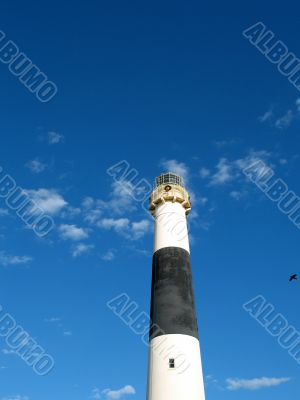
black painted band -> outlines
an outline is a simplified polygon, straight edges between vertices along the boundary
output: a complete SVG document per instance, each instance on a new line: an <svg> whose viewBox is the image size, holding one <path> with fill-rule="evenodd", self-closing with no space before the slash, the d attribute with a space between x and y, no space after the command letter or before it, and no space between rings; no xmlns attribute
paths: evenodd
<svg viewBox="0 0 300 400"><path fill-rule="evenodd" d="M153 256L152 279L151 304L151 316L150 339L166 334L180 334L189 335L198 338L198 332L192 283L192 277L190 263L190 255L186 250L176 247L166 247L156 251Z"/></svg>

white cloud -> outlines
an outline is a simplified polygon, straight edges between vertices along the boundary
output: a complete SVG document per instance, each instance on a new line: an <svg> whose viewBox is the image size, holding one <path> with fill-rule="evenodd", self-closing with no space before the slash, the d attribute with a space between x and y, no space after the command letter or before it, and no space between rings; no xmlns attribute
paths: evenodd
<svg viewBox="0 0 300 400"><path fill-rule="evenodd" d="M294 119L298 117L300 112L300 98L298 98L295 102L295 108L291 108L284 113L281 117L277 117L271 109L264 114L258 118L260 122L270 122L275 128L280 129L286 129L290 126Z"/></svg>
<svg viewBox="0 0 300 400"><path fill-rule="evenodd" d="M236 200L240 200L243 196L244 194L243 192L234 190L235 191L232 191L229 193L230 197L231 197Z"/></svg>
<svg viewBox="0 0 300 400"><path fill-rule="evenodd" d="M203 180L204 179L210 176L210 170L205 167L202 167L199 171L200 176Z"/></svg>
<svg viewBox="0 0 300 400"><path fill-rule="evenodd" d="M88 210L85 212L84 219L88 223L93 225L97 223L97 221L101 218L103 213L101 209L99 209L95 208L95 209Z"/></svg>
<svg viewBox="0 0 300 400"><path fill-rule="evenodd" d="M67 330L64 330L63 332L63 336L72 336L72 332Z"/></svg>
<svg viewBox="0 0 300 400"><path fill-rule="evenodd" d="M133 235L133 238L131 239L136 240L141 238L147 233L148 233L151 227L150 221L145 219L142 220L138 222L132 222L131 226L131 230Z"/></svg>
<svg viewBox="0 0 300 400"><path fill-rule="evenodd" d="M103 213L102 209L99 208L99 204L97 204L97 200L93 199L92 197L88 196L83 199L82 204L83 211L84 215L84 220L89 223L91 224L95 224L101 217Z"/></svg>
<svg viewBox="0 0 300 400"><path fill-rule="evenodd" d="M16 353L16 351L9 349L3 349L1 350L2 354L7 355L17 354Z"/></svg>
<svg viewBox="0 0 300 400"><path fill-rule="evenodd" d="M75 246L74 247L72 251L72 256L75 258L83 254L90 252L94 247L94 245L90 244L90 245L82 243L80 243Z"/></svg>
<svg viewBox="0 0 300 400"><path fill-rule="evenodd" d="M95 202L95 201L92 197L88 196L84 198L82 202L82 205L84 209L90 209L94 206Z"/></svg>
<svg viewBox="0 0 300 400"><path fill-rule="evenodd" d="M265 175L263 174L267 172L267 169L271 167L271 165L269 165L269 160L271 156L271 153L264 150L257 151L251 150L247 156L241 159L235 160L234 162L235 166L239 169L239 172L252 165L261 161L264 163L258 172L258 175Z"/></svg>
<svg viewBox="0 0 300 400"><path fill-rule="evenodd" d="M135 198L140 195L143 189L135 188L133 184L130 181L124 180L112 182L111 189L108 200L96 199L89 197L84 198L82 204L84 216L85 221L89 222L89 223L94 225L100 220L104 213L109 216L120 216L126 212L126 214L135 210L137 207Z"/></svg>
<svg viewBox="0 0 300 400"><path fill-rule="evenodd" d="M30 169L30 171L36 174L38 174L44 171L47 167L47 165L43 163L37 158L32 160L31 160L26 163L26 167Z"/></svg>
<svg viewBox="0 0 300 400"><path fill-rule="evenodd" d="M29 397L27 396L18 395L14 395L12 396L2 397L1 400L29 400Z"/></svg>
<svg viewBox="0 0 300 400"><path fill-rule="evenodd" d="M100 389L96 388L95 387L92 391L92 393L90 397L91 399L96 400L100 400L101 398L101 393Z"/></svg>
<svg viewBox="0 0 300 400"><path fill-rule="evenodd" d="M81 209L79 208L74 207L70 206L66 206L61 213L60 217L67 219L71 219L75 217L76 217L81 214Z"/></svg>
<svg viewBox="0 0 300 400"><path fill-rule="evenodd" d="M212 375L206 375L204 379L204 383L206 387L211 386L212 386L218 389L219 390L224 391L224 389L217 379Z"/></svg>
<svg viewBox="0 0 300 400"><path fill-rule="evenodd" d="M248 379L230 378L226 379L227 387L228 390L237 390L241 389L256 390L263 388L277 386L283 383L290 381L290 378L273 378L263 377L261 378Z"/></svg>
<svg viewBox="0 0 300 400"><path fill-rule="evenodd" d="M294 114L293 114L292 110L288 110L282 117L278 118L275 122L275 127L279 129L284 129L289 127L294 118Z"/></svg>
<svg viewBox="0 0 300 400"><path fill-rule="evenodd" d="M281 158L280 160L279 158L279 162L281 165L285 165L289 162L288 161L287 159Z"/></svg>
<svg viewBox="0 0 300 400"><path fill-rule="evenodd" d="M204 206L207 204L208 200L208 198L204 197L196 197L196 199L192 201L196 201L196 204L198 204L203 207Z"/></svg>
<svg viewBox="0 0 300 400"><path fill-rule="evenodd" d="M100 208L105 209L115 214L121 214L125 212L132 211L137 208L136 207L134 198L136 194L136 190L134 186L130 181L126 180L122 180L120 181L116 181L112 183L112 191L110 194L110 199L107 201L98 200L97 203Z"/></svg>
<svg viewBox="0 0 300 400"><path fill-rule="evenodd" d="M244 183L245 177L242 171L246 168L259 162L260 169L257 174L263 176L270 168L274 168L274 166L270 164L270 159L272 155L270 152L263 150L258 151L252 150L243 158L233 160L229 160L225 158L220 158L216 166L216 172L210 175L208 186L221 186L225 184L228 184L234 181L237 181L241 183L241 186ZM236 190L232 190L229 195L236 200L247 193L243 185L242 189Z"/></svg>
<svg viewBox="0 0 300 400"><path fill-rule="evenodd" d="M81 240L88 238L89 235L88 235L87 231L82 228L78 228L76 225L72 224L61 224L58 229L60 233L60 236L65 240L72 240L76 241Z"/></svg>
<svg viewBox="0 0 300 400"><path fill-rule="evenodd" d="M0 217L9 215L9 213L7 209L1 208L0 209Z"/></svg>
<svg viewBox="0 0 300 400"><path fill-rule="evenodd" d="M215 379L213 375L206 375L204 380L206 385L213 384L215 384L219 382L217 381L219 380Z"/></svg>
<svg viewBox="0 0 300 400"><path fill-rule="evenodd" d="M141 238L150 230L151 224L147 219L142 219L138 221L133 221L127 216L132 212L136 210L138 205L135 198L139 197L147 190L146 185L142 188L136 188L129 180L123 180L119 181L114 181L111 186L111 191L108 200L96 199L89 197L84 198L81 205L84 220L90 224L101 229L114 231L118 234L130 240L137 240ZM112 259L113 255L109 253L102 255L103 259L107 260Z"/></svg>
<svg viewBox="0 0 300 400"><path fill-rule="evenodd" d="M68 204L60 194L56 190L52 189L46 189L42 188L37 190L23 190L29 196L31 200L35 202L37 206L43 210L47 214L54 215L58 213Z"/></svg>
<svg viewBox="0 0 300 400"><path fill-rule="evenodd" d="M127 218L116 218L118 219L110 218L103 218L102 220L98 221L97 226L108 230L113 229L117 231L117 232L121 232L125 229L129 227L130 223L130 220Z"/></svg>
<svg viewBox="0 0 300 400"><path fill-rule="evenodd" d="M260 122L265 122L270 120L273 116L273 112L274 111L270 110L266 112L261 116L259 117L258 118Z"/></svg>
<svg viewBox="0 0 300 400"><path fill-rule="evenodd" d="M63 141L64 140L64 136L63 135L53 131L49 131L51 132L48 132L48 142L50 145L57 144Z"/></svg>
<svg viewBox="0 0 300 400"><path fill-rule="evenodd" d="M101 258L106 261L111 261L115 258L115 254L113 250L108 250L107 252L103 254Z"/></svg>
<svg viewBox="0 0 300 400"><path fill-rule="evenodd" d="M113 229L119 234L124 236L130 240L137 240L141 238L150 231L151 225L149 220L143 219L139 221L135 222L131 222L128 218L121 218L117 219L111 218L105 218L98 221L97 226L104 229L109 230Z"/></svg>
<svg viewBox="0 0 300 400"><path fill-rule="evenodd" d="M24 256L12 255L7 254L3 251L0 251L0 265L4 266L15 265L27 264L33 260L33 258L28 256Z"/></svg>
<svg viewBox="0 0 300 400"><path fill-rule="evenodd" d="M189 177L189 169L186 165L186 164L173 159L171 160L165 160L161 162L161 165L167 170L164 172L172 172L180 176L184 179L185 182L187 182Z"/></svg>
<svg viewBox="0 0 300 400"><path fill-rule="evenodd" d="M124 395L135 394L136 392L134 388L130 385L127 385L122 388L118 390L114 390L108 389L103 390L102 392L106 397L107 399L112 400L119 399L123 397Z"/></svg>
<svg viewBox="0 0 300 400"><path fill-rule="evenodd" d="M216 167L217 171L212 177L210 181L210 186L221 185L226 184L234 179L233 168L232 166L226 158L221 158L218 163Z"/></svg>

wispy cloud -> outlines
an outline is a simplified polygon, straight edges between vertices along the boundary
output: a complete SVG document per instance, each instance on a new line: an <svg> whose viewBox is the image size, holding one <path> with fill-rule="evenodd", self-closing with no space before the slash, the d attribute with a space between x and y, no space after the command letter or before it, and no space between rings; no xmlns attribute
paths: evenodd
<svg viewBox="0 0 300 400"><path fill-rule="evenodd" d="M151 228L151 222L147 219L143 219L139 221L133 222L126 218L121 218L117 219L111 218L105 218L98 221L96 225L100 228L108 230L115 230L115 232L131 240L137 240L143 237L146 233L150 232Z"/></svg>
<svg viewBox="0 0 300 400"><path fill-rule="evenodd" d="M113 229L117 232L122 232L129 227L130 223L130 220L127 218L104 218L100 220L99 220L97 224L98 227L109 230L112 229Z"/></svg>
<svg viewBox="0 0 300 400"><path fill-rule="evenodd" d="M127 214L137 209L137 205L134 199L136 194L134 185L128 180L120 180L112 183L110 192L107 200L99 199L95 199L91 197L85 197L82 203L84 218L88 223L95 224L104 214L107 216L120 216L125 213Z"/></svg>
<svg viewBox="0 0 300 400"><path fill-rule="evenodd" d="M145 234L149 232L151 228L151 225L149 220L143 219L143 220L136 222L132 222L131 225L131 233L133 236L133 240L136 240L142 238Z"/></svg>
<svg viewBox="0 0 300 400"><path fill-rule="evenodd" d="M271 110L269 110L265 112L262 116L258 117L258 120L263 123L264 122L269 121L271 120L273 116L273 111Z"/></svg>
<svg viewBox="0 0 300 400"><path fill-rule="evenodd" d="M112 183L112 190L109 197L110 197L108 201L98 200L98 206L104 210L106 210L114 214L121 214L125 212L133 211L137 208L134 200L135 194L135 188L132 182L126 180L117 181Z"/></svg>
<svg viewBox="0 0 300 400"><path fill-rule="evenodd" d="M229 193L230 197L231 197L236 200L239 200L247 193L243 191L234 190Z"/></svg>
<svg viewBox="0 0 300 400"><path fill-rule="evenodd" d="M177 161L178 160L172 159L170 160L163 160L161 163L161 165L164 169L165 167L165 172L172 172L182 177L183 177L184 181L187 182L188 182L189 176L189 169L185 163Z"/></svg>
<svg viewBox="0 0 300 400"><path fill-rule="evenodd" d="M61 331L63 336L67 337L68 336L72 336L72 331L68 329L67 330L64 326L63 321L61 317L57 317L56 316L52 317L46 318L43 320L48 323L52 324L56 327Z"/></svg>
<svg viewBox="0 0 300 400"><path fill-rule="evenodd" d="M57 144L63 141L64 140L64 136L63 135L59 133L54 131L50 131L49 133L48 131L48 143L51 145Z"/></svg>
<svg viewBox="0 0 300 400"><path fill-rule="evenodd" d="M257 151L251 150L245 157L233 160L229 160L223 157L219 160L215 168L216 172L207 176L209 186L221 186L232 182L237 179L241 177L241 170L251 165L260 160L265 161L263 162L268 163L271 157L271 153L267 151L263 150ZM231 197L237 197L238 193L233 193Z"/></svg>
<svg viewBox="0 0 300 400"><path fill-rule="evenodd" d="M213 375L209 374L210 375L206 375L204 379L204 383L206 387L211 386L212 386L218 389L219 390L224 391L224 389L219 382Z"/></svg>
<svg viewBox="0 0 300 400"><path fill-rule="evenodd" d="M134 198L137 193L135 192L135 188L131 182L124 180L116 182L113 182L111 186L111 192L109 193L108 200L96 199L89 196L84 198L81 205L84 221L97 228L114 231L118 234L130 240L137 240L141 238L150 231L151 224L149 220L144 218L136 221L131 219L130 214L137 211L138 204Z"/></svg>
<svg viewBox="0 0 300 400"><path fill-rule="evenodd" d="M276 120L274 126L279 129L284 129L288 128L291 124L294 118L294 114L293 114L292 110L288 110L286 113Z"/></svg>
<svg viewBox="0 0 300 400"><path fill-rule="evenodd" d="M30 263L33 259L32 257L24 255L23 256L6 254L4 251L0 251L0 265L4 266L19 265L26 264Z"/></svg>
<svg viewBox="0 0 300 400"><path fill-rule="evenodd" d="M216 378L215 379L213 375L206 375L204 381L205 379L205 383L208 385L210 384L214 384L218 383L218 380Z"/></svg>
<svg viewBox="0 0 300 400"><path fill-rule="evenodd" d="M29 397L27 396L18 395L14 395L12 396L2 397L1 400L29 400Z"/></svg>
<svg viewBox="0 0 300 400"><path fill-rule="evenodd" d="M272 156L273 155L269 152L265 150L261 150L255 151L257 150L252 150L243 158L241 158L233 161L234 166L238 168L238 170L239 174L241 170L246 168L250 166L259 161L263 161L266 165L270 164L270 160Z"/></svg>
<svg viewBox="0 0 300 400"><path fill-rule="evenodd" d="M16 354L16 351L9 349L3 348L5 349L1 349L1 353L5 355L12 355Z"/></svg>
<svg viewBox="0 0 300 400"><path fill-rule="evenodd" d="M88 233L85 229L77 227L76 225L72 224L61 224L58 229L60 234L61 238L65 240L70 240L77 241L85 239L89 237Z"/></svg>
<svg viewBox="0 0 300 400"><path fill-rule="evenodd" d="M75 259L76 258L84 254L86 254L90 252L94 247L95 246L91 244L79 243L75 245L72 250L72 255Z"/></svg>
<svg viewBox="0 0 300 400"><path fill-rule="evenodd" d="M25 166L33 173L38 174L42 172L47 168L47 164L43 163L37 158L32 160L31 160L26 163Z"/></svg>
<svg viewBox="0 0 300 400"><path fill-rule="evenodd" d="M112 250L108 250L108 251L104 253L101 257L104 261L112 261L115 257L115 252Z"/></svg>
<svg viewBox="0 0 300 400"><path fill-rule="evenodd" d="M300 98L297 98L293 106L291 107L285 112L280 116L276 115L272 107L271 109L270 109L262 115L263 116L258 117L258 120L263 123L269 123L270 125L275 127L276 129L283 130L288 128L296 118L300 116Z"/></svg>
<svg viewBox="0 0 300 400"><path fill-rule="evenodd" d="M136 393L136 391L134 387L130 385L126 385L120 389L117 390L105 389L101 391L99 388L94 388L90 397L91 399L98 400L102 398L103 395L105 399L110 400L117 400L122 398L127 395L132 395Z"/></svg>
<svg viewBox="0 0 300 400"><path fill-rule="evenodd" d="M218 163L216 167L217 170L215 174L213 174L210 180L210 184L211 186L220 185L226 184L234 179L234 172L233 167L230 163L226 158L221 158Z"/></svg>
<svg viewBox="0 0 300 400"><path fill-rule="evenodd" d="M9 213L7 209L1 208L0 209L0 217L6 216L10 214Z"/></svg>
<svg viewBox="0 0 300 400"><path fill-rule="evenodd" d="M105 389L103 392L107 398L108 399L119 399L125 395L134 394L136 393L135 389L131 385L127 385L122 388L118 390Z"/></svg>
<svg viewBox="0 0 300 400"><path fill-rule="evenodd" d="M284 158L280 158L282 159L279 159L279 163L282 165L286 165L288 162L288 160Z"/></svg>
<svg viewBox="0 0 300 400"><path fill-rule="evenodd" d="M199 174L202 179L204 179L210 176L210 170L208 168L204 167L203 167L199 170Z"/></svg>
<svg viewBox="0 0 300 400"><path fill-rule="evenodd" d="M94 388L92 391L90 398L91 399L96 400L100 400L101 398L101 390L97 388Z"/></svg>
<svg viewBox="0 0 300 400"><path fill-rule="evenodd" d="M39 207L46 213L51 215L55 215L59 213L68 203L64 199L55 189L47 189L41 188L36 190L24 190L28 195L36 204Z"/></svg>
<svg viewBox="0 0 300 400"><path fill-rule="evenodd" d="M68 205L61 211L60 216L65 219L72 219L80 215L81 213L81 209L77 207L73 207Z"/></svg>
<svg viewBox="0 0 300 400"><path fill-rule="evenodd" d="M261 378L248 379L230 378L226 379L227 387L225 387L229 390L233 390L231 391L242 389L253 390L257 390L262 388L271 387L277 386L283 383L290 381L291 378L273 378L263 377Z"/></svg>

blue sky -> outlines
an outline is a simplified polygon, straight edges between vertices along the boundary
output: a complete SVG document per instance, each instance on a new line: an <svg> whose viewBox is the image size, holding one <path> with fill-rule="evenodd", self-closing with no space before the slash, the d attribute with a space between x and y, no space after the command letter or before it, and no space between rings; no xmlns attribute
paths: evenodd
<svg viewBox="0 0 300 400"><path fill-rule="evenodd" d="M0 400L28 400L145 399L147 370L147 346L105 304L120 293L126 293L142 313L149 310L153 230L151 217L131 195L120 187L105 171L123 159L152 185L155 176L168 169L183 174L193 197L193 210L190 217L191 253L207 400L295 399L300 388L300 365L243 308L243 304L260 294L296 329L300 329L299 307L300 285L287 282L290 274L299 272L299 229L242 172L242 167L261 159L296 193L300 195L299 165L300 92L241 33L260 20L300 58L298 20L295 16L271 15L260 6L242 14L230 7L223 12L206 9L195 1L186 6L175 2L145 4L116 2L44 2L42 7L32 2L2 2L0 8L0 28L58 88L57 96L44 104L11 74L6 64L0 63L1 140L0 165L54 220L55 227L45 238L38 238L0 198L0 304L55 360L54 369L46 376L39 376L0 339Z"/></svg>

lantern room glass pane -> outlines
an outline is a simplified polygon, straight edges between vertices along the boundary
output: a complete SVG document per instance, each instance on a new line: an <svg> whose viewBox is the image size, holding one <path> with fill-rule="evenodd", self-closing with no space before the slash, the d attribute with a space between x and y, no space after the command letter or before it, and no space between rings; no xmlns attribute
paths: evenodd
<svg viewBox="0 0 300 400"><path fill-rule="evenodd" d="M158 186L164 184L173 184L183 186L183 180L180 176L173 173L165 173L156 178L156 186Z"/></svg>

